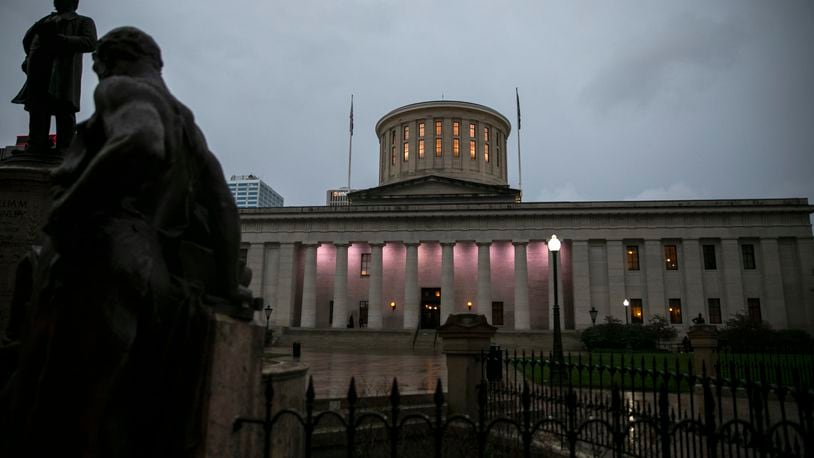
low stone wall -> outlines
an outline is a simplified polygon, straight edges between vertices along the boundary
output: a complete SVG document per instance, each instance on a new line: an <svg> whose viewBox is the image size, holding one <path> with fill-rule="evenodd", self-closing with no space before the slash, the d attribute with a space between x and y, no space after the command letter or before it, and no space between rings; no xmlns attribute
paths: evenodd
<svg viewBox="0 0 814 458"><path fill-rule="evenodd" d="M305 349L324 350L394 352L394 353L414 351L412 347L415 330L405 330L341 329L286 328L274 331L281 334L274 346L290 347L293 342L300 342ZM546 330L537 331L498 331L492 342L510 351L517 350L551 351L553 341L553 332ZM415 353L441 353L441 338L438 339L434 348L434 330L421 331L416 343ZM562 332L564 352L582 351L583 347L575 330Z"/></svg>

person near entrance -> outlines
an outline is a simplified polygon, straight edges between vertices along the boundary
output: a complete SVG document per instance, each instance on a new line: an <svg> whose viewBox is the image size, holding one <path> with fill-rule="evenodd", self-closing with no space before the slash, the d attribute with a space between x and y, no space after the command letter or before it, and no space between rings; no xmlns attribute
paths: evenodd
<svg viewBox="0 0 814 458"><path fill-rule="evenodd" d="M76 14L79 0L54 0L55 11L39 20L27 31L23 39L23 46L26 56L21 68L27 77L24 85L12 102L23 105L29 113L29 135L27 151L37 153L49 152L50 148L49 134L52 115L56 120L56 149L63 154L73 140L76 129L76 114L80 108L80 101L82 66L82 54L95 50L97 39L95 23L91 18Z"/></svg>

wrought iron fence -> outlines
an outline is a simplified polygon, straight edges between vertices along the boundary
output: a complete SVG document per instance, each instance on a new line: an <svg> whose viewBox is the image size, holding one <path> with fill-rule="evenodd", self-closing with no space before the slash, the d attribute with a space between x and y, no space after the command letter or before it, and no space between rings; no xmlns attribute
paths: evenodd
<svg viewBox="0 0 814 458"><path fill-rule="evenodd" d="M302 434L304 457L314 456L319 434L333 434L329 456L416 456L427 457L468 456L487 457L570 455L574 456L749 457L814 457L814 420L812 416L814 394L798 369L791 368L792 386L765 382L768 373L782 369L765 362L756 371L746 366L743 379L711 376L704 367L697 374L689 360L672 364L628 356L613 356L600 360L578 357L558 362L538 355L492 351L479 357L483 369L475 418L459 415L447 416L443 390L439 380L429 413L408 412L402 404L398 383L394 379L389 396L389 407L378 411L362 409L353 378L342 410L316 412L313 380L309 380L303 412L286 408L275 413L273 387L267 382L264 418L238 418L234 424L236 434L245 426L262 427L264 440L263 457L271 456L273 431L284 421L294 424ZM719 366L714 367L716 375L726 372Z"/></svg>
<svg viewBox="0 0 814 458"><path fill-rule="evenodd" d="M773 362L767 358L753 363L739 365L733 360L713 368L715 374L735 374L743 377L713 377L703 366L699 374L695 371L690 357L668 359L646 358L629 355L608 355L598 361L592 356L568 357L559 362L533 353L529 355L491 350L484 358L484 384L487 394L487 421L498 418L522 419L532 433L543 432L562 441L562 448L572 455L577 452L600 455L610 450L614 455L678 457L701 456L811 456L814 451L814 430L812 426L812 404L814 396L808 382L812 374L803 373L800 367ZM788 386L775 381L792 380Z"/></svg>

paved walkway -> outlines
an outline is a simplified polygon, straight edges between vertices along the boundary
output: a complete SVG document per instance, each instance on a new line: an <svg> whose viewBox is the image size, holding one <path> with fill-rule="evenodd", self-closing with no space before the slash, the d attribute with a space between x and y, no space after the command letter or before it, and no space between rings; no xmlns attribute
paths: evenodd
<svg viewBox="0 0 814 458"><path fill-rule="evenodd" d="M302 349L301 361L311 366L308 373L313 379L317 399L345 398L347 394L351 377L355 377L357 393L360 397L371 396L388 396L394 378L398 378L400 394L434 393L438 377L442 379L443 391L447 391L446 368L446 359L442 354L418 355L410 353L388 353L374 350L363 352L310 350ZM273 352L291 353L289 348L272 348ZM275 359L289 359L288 356Z"/></svg>

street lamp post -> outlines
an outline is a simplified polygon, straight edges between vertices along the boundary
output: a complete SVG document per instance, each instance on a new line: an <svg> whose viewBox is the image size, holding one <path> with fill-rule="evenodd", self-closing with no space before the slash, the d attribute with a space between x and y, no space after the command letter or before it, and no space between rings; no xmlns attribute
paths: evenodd
<svg viewBox="0 0 814 458"><path fill-rule="evenodd" d="M625 309L626 326L625 331L626 349L629 353L632 350L630 339L630 330L628 326L629 324L629 308L630 302L626 297L623 301L623 305Z"/></svg>
<svg viewBox="0 0 814 458"><path fill-rule="evenodd" d="M272 335L273 331L270 328L270 319L273 309L268 303L264 309L266 320L265 346L270 346L272 339Z"/></svg>
<svg viewBox="0 0 814 458"><path fill-rule="evenodd" d="M598 310L592 305L591 309L589 310L589 314L592 322L592 326L595 326L596 321L598 313Z"/></svg>
<svg viewBox="0 0 814 458"><path fill-rule="evenodd" d="M552 378L559 379L560 375L561 366L564 362L564 358L562 344L562 338L560 320L560 311L558 301L558 253L561 247L561 241L553 234L548 242L548 249L553 255L552 266L553 264L553 289L554 293L553 316L554 331L553 340L553 357L555 364L552 368L551 372Z"/></svg>

